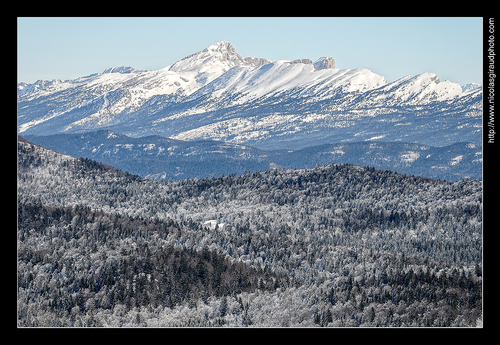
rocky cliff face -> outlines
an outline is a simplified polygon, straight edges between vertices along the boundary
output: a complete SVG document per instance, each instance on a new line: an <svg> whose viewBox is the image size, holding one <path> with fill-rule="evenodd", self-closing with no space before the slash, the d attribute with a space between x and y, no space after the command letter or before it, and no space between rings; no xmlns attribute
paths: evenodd
<svg viewBox="0 0 500 345"><path fill-rule="evenodd" d="M249 57L245 57L244 59L245 65L249 65L255 67L267 64L271 62L271 61L265 58L259 58Z"/></svg>
<svg viewBox="0 0 500 345"><path fill-rule="evenodd" d="M316 70L329 69L334 69L335 67L335 59L334 61L333 57L320 57L314 64L314 66Z"/></svg>
<svg viewBox="0 0 500 345"><path fill-rule="evenodd" d="M309 58L306 58L302 59L298 59L291 61L291 64L299 63L308 64L312 64L312 60L308 59Z"/></svg>

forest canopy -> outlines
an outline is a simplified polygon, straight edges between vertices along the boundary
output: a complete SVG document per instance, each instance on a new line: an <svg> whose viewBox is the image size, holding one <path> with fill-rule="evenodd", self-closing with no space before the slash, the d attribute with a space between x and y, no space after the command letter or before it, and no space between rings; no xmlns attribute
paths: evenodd
<svg viewBox="0 0 500 345"><path fill-rule="evenodd" d="M482 180L463 180L452 183L346 164L329 164L310 169L279 169L225 176L162 182L144 179L88 159L75 159L21 140L18 145L18 326L365 326L475 326L482 323Z"/></svg>

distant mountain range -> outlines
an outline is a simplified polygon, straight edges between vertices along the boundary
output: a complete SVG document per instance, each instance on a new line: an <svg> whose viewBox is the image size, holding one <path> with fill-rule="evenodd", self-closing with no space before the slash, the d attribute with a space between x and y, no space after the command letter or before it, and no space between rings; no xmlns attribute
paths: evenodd
<svg viewBox="0 0 500 345"><path fill-rule="evenodd" d="M298 150L262 150L249 146L209 140L187 141L176 140L158 136L150 136L135 138L107 130L100 131L75 134L59 134L48 136L25 136L28 140L56 151L76 157L83 157L93 159L143 177L162 180L192 178L198 178L267 170L282 167L292 169L314 168L316 164L345 163L374 167L381 170L389 170L410 175L417 175L439 179L455 181L464 178L482 179L482 149L472 143L457 143L443 147L435 147L412 143L390 142L360 142L329 144L309 147Z"/></svg>
<svg viewBox="0 0 500 345"><path fill-rule="evenodd" d="M307 58L273 61L263 58L241 57L228 41L221 41L162 69L150 71L135 70L131 67L108 68L103 72L71 80L38 81L32 84L18 83L18 133L22 135L46 135L66 133L79 133L104 129L134 137L157 135L183 140L213 139L235 144L250 145L260 149L277 149L296 150L321 144L363 142L415 142L425 146L446 146L459 142L468 142L480 147L482 132L482 87L478 84L461 86L449 81L441 81L434 73L425 73L415 76L407 76L388 84L384 77L365 69L338 69L332 57L322 57L314 62Z"/></svg>

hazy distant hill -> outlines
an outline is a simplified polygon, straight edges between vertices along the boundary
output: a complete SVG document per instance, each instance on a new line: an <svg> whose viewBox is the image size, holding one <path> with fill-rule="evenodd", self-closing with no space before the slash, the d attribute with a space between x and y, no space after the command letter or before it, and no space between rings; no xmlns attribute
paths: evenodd
<svg viewBox="0 0 500 345"><path fill-rule="evenodd" d="M402 173L456 181L463 178L482 179L482 149L471 143L458 143L444 147L435 147L411 143L393 142L360 142L332 144L308 147L300 150L285 150L265 151L248 146L208 140L194 141L182 141L156 136L133 138L112 131L98 131L79 134L60 134L49 136L25 136L30 140L38 144L75 157L84 157L93 159L143 177L166 180L170 179L199 178L232 174L242 174L246 171L262 171L278 167L293 168L314 168L316 164L349 163Z"/></svg>

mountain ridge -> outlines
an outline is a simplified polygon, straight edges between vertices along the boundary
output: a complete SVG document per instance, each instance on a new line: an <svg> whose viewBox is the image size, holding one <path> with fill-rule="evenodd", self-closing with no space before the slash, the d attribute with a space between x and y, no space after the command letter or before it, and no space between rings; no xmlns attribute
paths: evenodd
<svg viewBox="0 0 500 345"><path fill-rule="evenodd" d="M194 178L235 174L240 175L248 171L263 171L280 167L291 169L314 168L317 164L348 163L363 166L371 166L377 169L394 171L410 175L416 175L443 180L482 179L482 148L472 143L459 142L445 147L434 147L415 143L395 142L361 142L328 144L313 146L297 150L262 150L251 146L210 140L184 141L154 135L134 138L108 130L73 134L58 134L50 136L25 136L29 141L71 156L89 158L144 177L160 180Z"/></svg>
<svg viewBox="0 0 500 345"><path fill-rule="evenodd" d="M221 41L159 70L141 71L128 67L106 69L107 73L98 73L68 81L38 81L32 84L18 83L18 133L44 135L60 133L72 133L108 129L134 137L153 134L185 140L211 139L239 143L246 143L265 149L291 148L296 149L327 143L374 140L416 142L427 145L445 146L461 140L481 145L482 118L482 88L470 84L463 90L459 84L440 80L433 72L404 77L391 83L367 69L338 69L333 58L319 58L314 64L311 59L281 60L271 61L264 58L242 58L228 41ZM441 132L439 136L428 133Z"/></svg>

